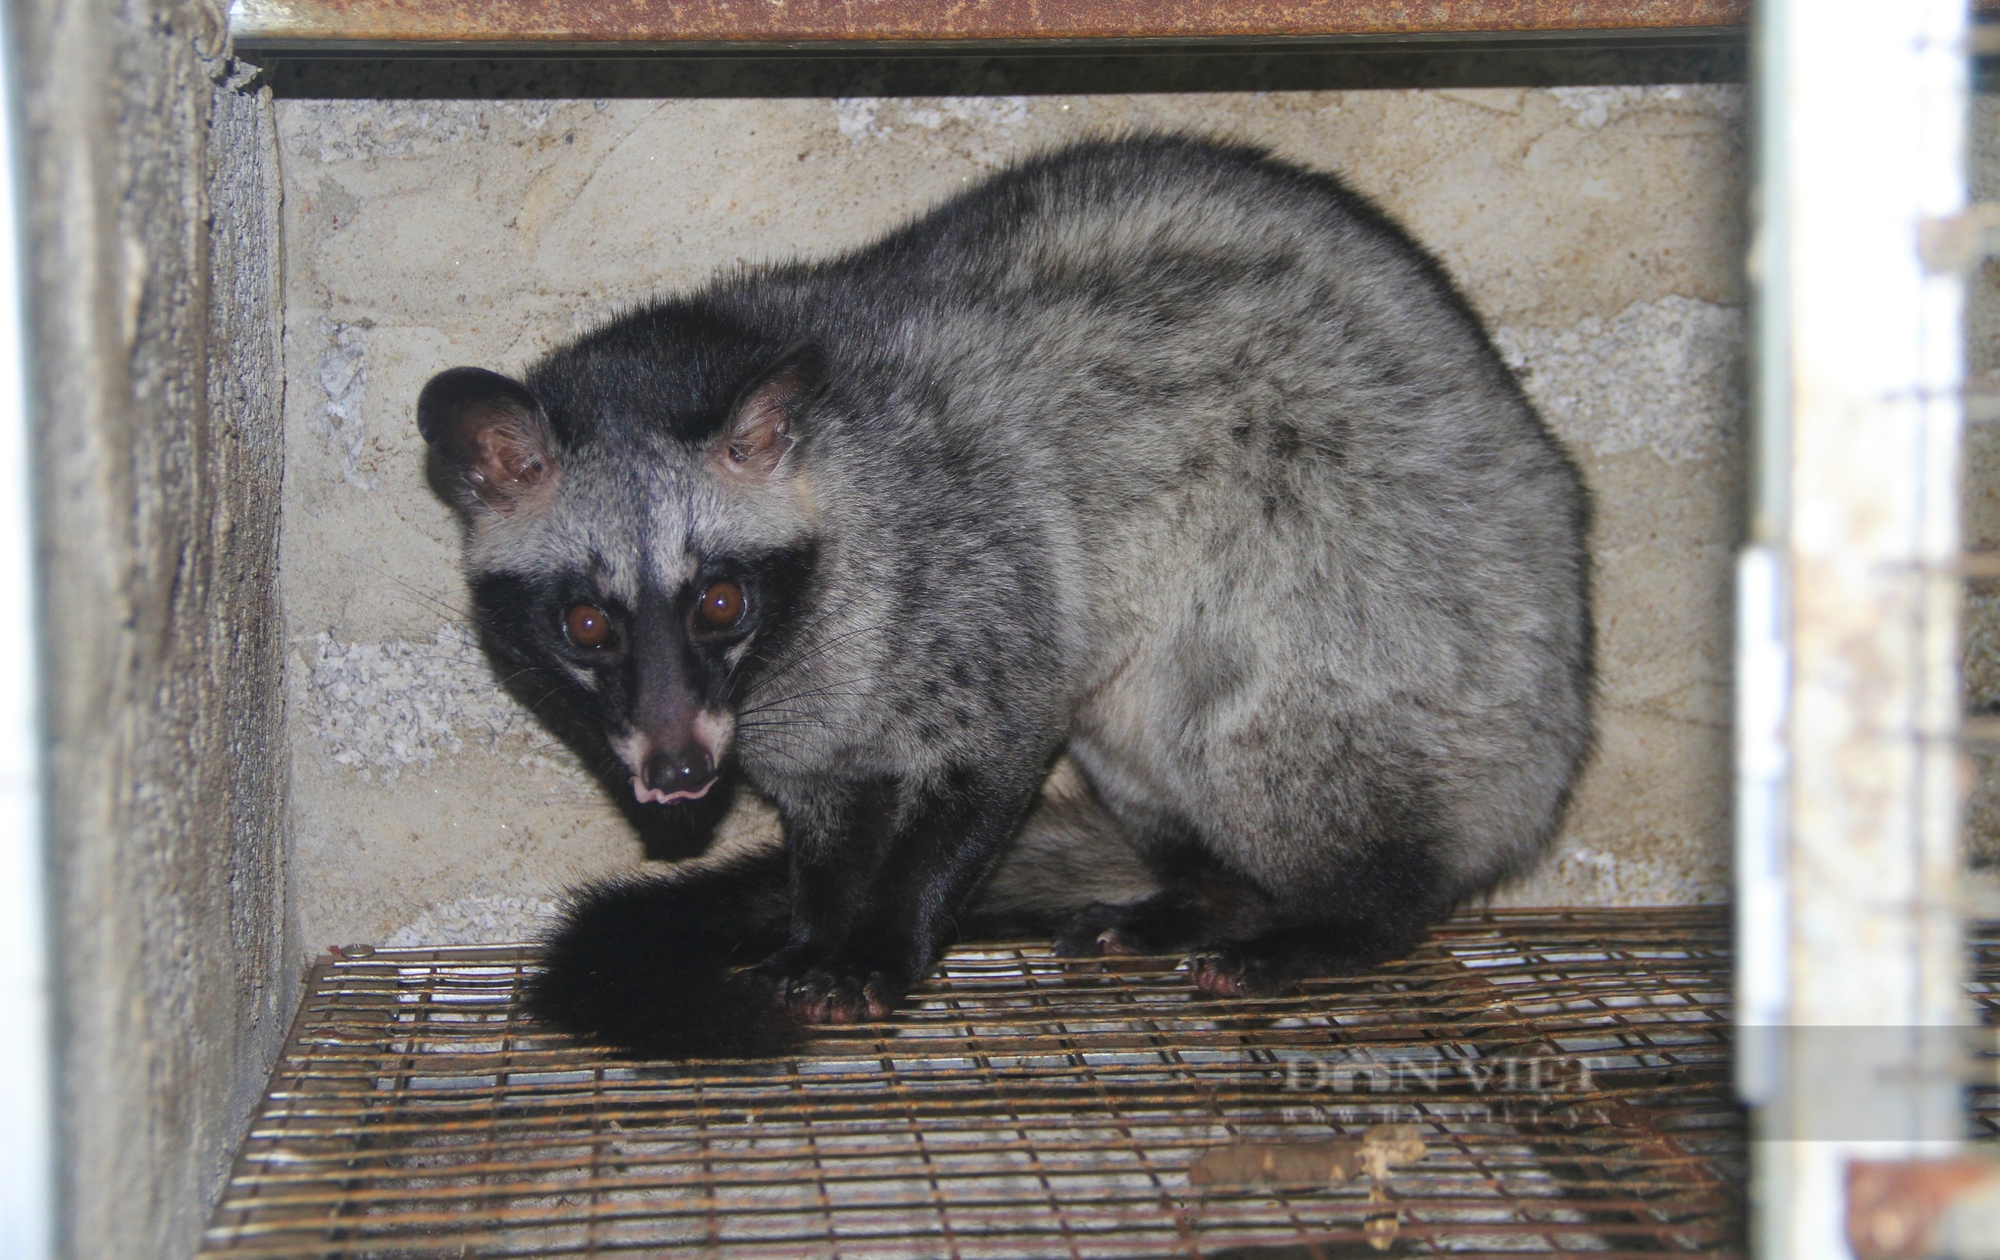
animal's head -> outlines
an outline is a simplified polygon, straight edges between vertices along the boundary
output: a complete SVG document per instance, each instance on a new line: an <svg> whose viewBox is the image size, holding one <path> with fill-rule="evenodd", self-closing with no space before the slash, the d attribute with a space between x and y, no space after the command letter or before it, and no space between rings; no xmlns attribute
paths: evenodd
<svg viewBox="0 0 2000 1260"><path fill-rule="evenodd" d="M551 355L520 381L477 368L454 368L431 379L418 401L418 422L467 523L465 566L484 631L502 656L565 689L623 762L641 803L700 799L713 786L736 737L734 706L748 675L782 649L792 614L809 581L815 547L801 423L819 386L819 360L811 350L761 348L753 339L718 334L703 322L657 309L621 321Z"/></svg>

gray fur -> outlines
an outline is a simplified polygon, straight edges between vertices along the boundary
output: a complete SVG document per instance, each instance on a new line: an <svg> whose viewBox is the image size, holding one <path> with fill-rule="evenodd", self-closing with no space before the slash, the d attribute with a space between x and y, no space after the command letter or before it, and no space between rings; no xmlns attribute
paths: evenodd
<svg viewBox="0 0 2000 1260"><path fill-rule="evenodd" d="M1349 886L1368 846L1423 845L1433 915L1531 861L1552 837L1592 735L1585 495L1578 476L1437 266L1368 205L1335 183L1240 148L1155 138L1076 146L1009 171L876 244L830 261L742 270L555 353L527 378L552 418L559 479L546 505L504 514L475 501L466 565L474 578L594 568L605 591L638 607L646 589L680 590L710 556L811 546L811 582L773 662L743 661L733 754L750 781L777 803L794 838L845 807L844 785L888 776L915 800L974 766L1024 805L1064 749L1082 776L1057 786L982 896L1001 919L1135 900L1161 888L1163 854L1190 846L1305 920L1316 902L1378 894ZM737 485L713 470L719 410L752 376L803 344L824 359L823 381L797 415L797 443L769 481ZM655 416L634 413L647 389L624 382L649 324L671 317L726 331L709 367L680 367Z"/></svg>

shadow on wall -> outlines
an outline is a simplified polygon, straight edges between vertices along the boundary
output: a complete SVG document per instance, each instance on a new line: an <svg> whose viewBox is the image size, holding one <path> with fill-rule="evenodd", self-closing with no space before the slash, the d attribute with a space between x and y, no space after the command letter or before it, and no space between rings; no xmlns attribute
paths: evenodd
<svg viewBox="0 0 2000 1260"><path fill-rule="evenodd" d="M1223 48L1181 53L1062 53L946 57L912 54L859 57L806 53L758 56L725 54L672 58L356 59L322 58L276 60L268 80L279 98L442 100L940 97L1326 91L1741 83L1747 58L1739 36L1681 36L1671 44L1590 46L1573 40L1560 47L1505 48L1433 46L1425 51Z"/></svg>

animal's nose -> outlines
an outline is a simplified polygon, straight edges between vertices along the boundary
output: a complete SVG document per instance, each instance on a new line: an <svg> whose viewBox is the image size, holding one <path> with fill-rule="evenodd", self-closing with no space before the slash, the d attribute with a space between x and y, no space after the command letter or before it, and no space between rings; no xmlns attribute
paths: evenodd
<svg viewBox="0 0 2000 1260"><path fill-rule="evenodd" d="M677 795L689 797L701 794L715 777L715 768L706 750L692 744L677 750L665 749L655 752L645 761L643 778L646 787L670 797Z"/></svg>

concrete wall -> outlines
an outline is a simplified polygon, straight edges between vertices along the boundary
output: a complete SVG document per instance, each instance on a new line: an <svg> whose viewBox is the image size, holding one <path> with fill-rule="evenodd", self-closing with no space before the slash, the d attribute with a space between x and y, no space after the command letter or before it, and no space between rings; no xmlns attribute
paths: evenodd
<svg viewBox="0 0 2000 1260"><path fill-rule="evenodd" d="M59 1227L63 1254L85 1258L189 1255L288 1020L295 993L283 938L281 645L275 586L281 391L276 352L276 154L270 102L216 87L228 71L222 5L176 0L27 0L8 6L25 135L40 561L46 583L42 619L58 1048Z"/></svg>
<svg viewBox="0 0 2000 1260"><path fill-rule="evenodd" d="M1724 897L1727 868L1729 557L1738 536L1739 432L1742 418L1744 111L1741 91L1728 85L903 99L280 100L285 203L287 430L284 567L293 776L294 899L304 944L509 939L530 931L564 884L638 863L641 848L599 787L499 689L464 627L455 520L426 484L412 401L431 372L462 362L507 370L624 305L739 262L825 252L862 241L1013 156L1071 137L1134 128L1190 128L1258 139L1293 159L1343 173L1433 247L1469 293L1593 486L1603 719L1600 746L1555 854L1502 899L1518 903L1676 903ZM770 822L751 810L731 824L752 832Z"/></svg>
<svg viewBox="0 0 2000 1260"><path fill-rule="evenodd" d="M1967 429L1964 453L1964 535L1967 548L2000 549L2000 416L1979 421L1977 409ZM1986 877L1978 882L1976 909L1985 915L2000 915L2000 748L1972 748L1975 776L1964 817L1970 857ZM2000 583L1986 582L1969 586L1962 627L1967 708L1970 712L2000 716ZM1989 260L1968 278L1966 316L1968 389L1974 392L2000 397L2000 260ZM1987 92L1974 97L1970 134L1972 152L1970 194L1977 201L2000 201L2000 93Z"/></svg>

